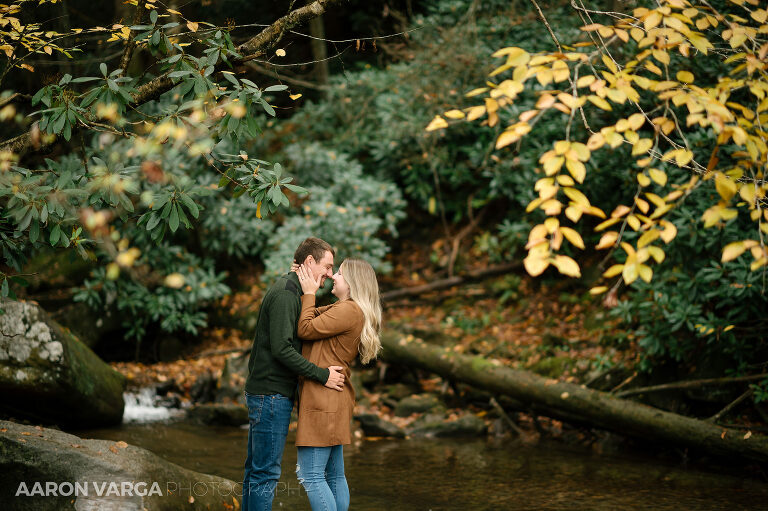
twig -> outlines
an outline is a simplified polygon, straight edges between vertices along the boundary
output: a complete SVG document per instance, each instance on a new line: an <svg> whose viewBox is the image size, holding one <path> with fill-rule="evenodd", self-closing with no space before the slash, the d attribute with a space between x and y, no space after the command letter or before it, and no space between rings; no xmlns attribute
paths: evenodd
<svg viewBox="0 0 768 511"><path fill-rule="evenodd" d="M246 63L247 66L258 73L275 78L282 81L295 85L320 90L329 90L331 87L314 83L297 78L277 74L277 72L273 73L253 61L251 61Z"/></svg>
<svg viewBox="0 0 768 511"><path fill-rule="evenodd" d="M638 376L638 372L635 372L627 378L617 386L613 389L612 388L611 393L613 393L622 388L628 384L632 381ZM618 394L619 396L622 394Z"/></svg>
<svg viewBox="0 0 768 511"><path fill-rule="evenodd" d="M676 389L684 389L697 388L709 385L718 385L747 382L760 380L768 377L768 372L762 374L737 377L691 380L675 382L659 385L631 389L615 394L619 397Z"/></svg>
<svg viewBox="0 0 768 511"><path fill-rule="evenodd" d="M754 390L752 387L742 394L736 399L714 415L706 420L710 422L715 422L728 413L742 402L753 394Z"/></svg>
<svg viewBox="0 0 768 511"><path fill-rule="evenodd" d="M504 419L511 428L513 430L517 433L518 436L526 436L526 432L524 431L518 426L515 423L508 415L500 405L495 398L496 397L491 397L489 402L497 413Z"/></svg>
<svg viewBox="0 0 768 511"><path fill-rule="evenodd" d="M398 298L417 295L428 292L452 287L469 281L478 280L495 275L510 272L521 268L521 262L511 262L489 268L467 272L464 276L456 276L435 281L429 284L410 287L389 291L381 294L381 301L390 301Z"/></svg>

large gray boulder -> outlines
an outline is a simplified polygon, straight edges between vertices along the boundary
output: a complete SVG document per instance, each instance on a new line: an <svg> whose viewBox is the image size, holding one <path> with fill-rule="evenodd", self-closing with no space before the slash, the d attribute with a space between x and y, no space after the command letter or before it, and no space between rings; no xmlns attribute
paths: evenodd
<svg viewBox="0 0 768 511"><path fill-rule="evenodd" d="M240 509L241 485L227 479L192 471L169 462L146 450L120 442L105 440L87 440L56 430L21 425L7 421L0 421L0 494L3 510L34 511L87 510L152 511L185 509L192 510L211 510Z"/></svg>
<svg viewBox="0 0 768 511"><path fill-rule="evenodd" d="M70 332L51 319L39 306L31 302L6 301L0 303L5 312L0 317L0 413L8 417L32 420L38 422L77 426L94 426L120 423L124 409L123 392L126 379L104 362Z"/></svg>

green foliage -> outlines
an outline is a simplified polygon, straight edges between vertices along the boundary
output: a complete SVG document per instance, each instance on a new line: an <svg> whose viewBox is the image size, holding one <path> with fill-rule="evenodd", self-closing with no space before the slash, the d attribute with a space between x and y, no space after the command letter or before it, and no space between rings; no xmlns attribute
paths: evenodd
<svg viewBox="0 0 768 511"><path fill-rule="evenodd" d="M216 271L212 259L201 259L180 247L164 244L150 248L135 262L134 271L142 274L129 276L124 273L117 278L110 278L105 267L98 267L91 278L86 280L82 288L76 291L73 300L87 303L91 308L104 310L114 306L124 319L123 325L126 329L126 337L140 339L144 337L150 325L155 324L163 331L169 333L180 331L194 334L207 325L205 306L231 292L223 282L225 274ZM184 286L174 288L162 284L162 276L176 273L183 277Z"/></svg>
<svg viewBox="0 0 768 511"><path fill-rule="evenodd" d="M391 264L384 259L390 248L381 236L385 233L396 237L396 223L405 216L404 211L405 204L398 189L394 184L371 177L362 175L362 166L345 154L327 150L316 144L303 146L297 145L286 148L286 153L292 162L292 171L300 183L305 184L310 192L309 199L303 203L301 215L288 216L269 241L270 246L264 260L267 274L274 275L285 273L290 265L296 247L308 236L317 236L329 242L337 250L336 261L338 265L346 257L359 257L365 259L378 271L385 272L390 270Z"/></svg>
<svg viewBox="0 0 768 511"><path fill-rule="evenodd" d="M660 363L671 360L696 364L708 360L725 360L735 371L744 372L750 365L764 360L768 352L768 344L765 334L768 324L764 312L768 307L764 278L760 272L750 271L749 263L743 260L720 263L720 248L731 241L743 238L750 229L750 222L745 219L731 221L716 230L703 231L699 218L712 201L711 190L699 189L668 218L678 229L676 243L667 248L666 265L658 268L651 283L639 282L610 313L620 318L635 336L642 353L641 368L647 370Z"/></svg>
<svg viewBox="0 0 768 511"><path fill-rule="evenodd" d="M516 176L521 172L530 174L534 169L519 163L490 157L496 130L486 127L470 125L436 136L425 133L424 128L438 108L455 101L478 80L484 79L491 67L484 61L497 45L510 38L523 38L547 45L546 29L533 20L512 27L508 20L518 12L515 6L503 1L479 2L461 0L432 2L426 5L427 16L415 16L408 46L390 55L396 62L383 68L366 67L332 78L332 87L322 101L308 103L291 121L296 127L286 139L295 142L314 140L321 141L325 147L348 154L362 165L365 173L397 182L409 203L436 215L443 209L450 222L465 219L468 203L475 209L499 197L511 197L521 204L525 199L516 197L521 193L527 193ZM556 11L556 19L561 22L560 11Z"/></svg>

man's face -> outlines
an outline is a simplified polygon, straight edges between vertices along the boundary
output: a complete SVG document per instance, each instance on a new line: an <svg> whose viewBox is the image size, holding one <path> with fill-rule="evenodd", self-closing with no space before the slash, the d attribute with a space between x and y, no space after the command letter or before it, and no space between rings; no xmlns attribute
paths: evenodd
<svg viewBox="0 0 768 511"><path fill-rule="evenodd" d="M309 256L307 259L307 265L311 272L314 279L321 277L320 286L324 286L325 279L333 276L333 271L334 259L333 255L330 251L326 251L320 261L315 261L313 257Z"/></svg>

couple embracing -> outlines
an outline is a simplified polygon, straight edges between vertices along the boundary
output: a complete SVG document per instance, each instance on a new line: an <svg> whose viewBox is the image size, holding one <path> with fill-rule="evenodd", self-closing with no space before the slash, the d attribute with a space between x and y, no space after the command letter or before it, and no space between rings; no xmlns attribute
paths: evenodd
<svg viewBox="0 0 768 511"><path fill-rule="evenodd" d="M272 502L281 471L281 461L294 402L298 402L297 459L297 477L306 490L313 511L346 511L349 506L349 491L344 472L343 445L351 443L350 424L353 412L355 395L350 382L350 365L359 353L363 364L377 357L381 347L379 336L381 313L378 285L373 268L365 261L350 258L342 262L337 272L333 273L335 252L329 244L319 238L307 238L296 250L292 270L277 279L264 296L258 315L255 337L249 360L249 374L245 386L249 417L248 451L245 466L242 507L244 511L272 509ZM334 304L317 308L315 304L315 294L328 277L334 281L332 292L338 299Z"/></svg>

